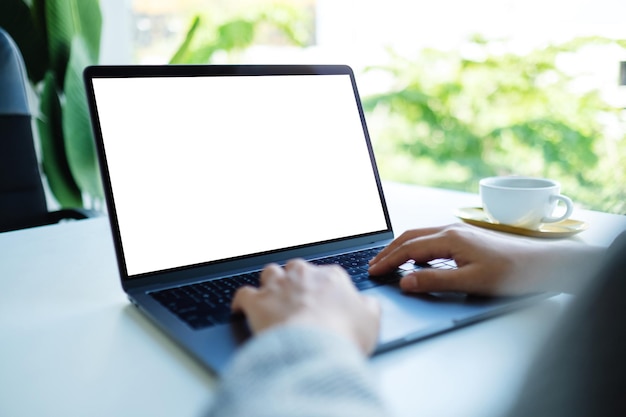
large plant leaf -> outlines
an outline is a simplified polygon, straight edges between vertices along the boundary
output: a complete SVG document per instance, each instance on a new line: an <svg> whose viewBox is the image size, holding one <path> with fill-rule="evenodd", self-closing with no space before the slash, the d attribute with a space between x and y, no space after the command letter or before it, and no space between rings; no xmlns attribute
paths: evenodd
<svg viewBox="0 0 626 417"><path fill-rule="evenodd" d="M50 63L58 83L63 81L66 68L69 57L69 51L71 39L74 31L72 24L70 1L60 0L48 0L46 3L46 22L48 30L49 54ZM59 84L59 88L63 87Z"/></svg>
<svg viewBox="0 0 626 417"><path fill-rule="evenodd" d="M71 2L74 12L73 11L74 20L75 34L79 35L84 39L92 62L97 63L99 59L102 25L102 17L99 2L99 0L75 0Z"/></svg>
<svg viewBox="0 0 626 417"><path fill-rule="evenodd" d="M61 106L57 92L53 72L48 70L45 77L40 98L40 114L37 121L42 153L42 166L52 193L63 208L83 207L81 193L71 173L66 156L62 125Z"/></svg>
<svg viewBox="0 0 626 417"><path fill-rule="evenodd" d="M200 25L201 19L199 15L195 15L183 41L179 47L170 60L169 64L179 64L190 63L191 47L193 41Z"/></svg>
<svg viewBox="0 0 626 417"><path fill-rule="evenodd" d="M4 28L11 36L18 46L24 59L29 79L35 84L42 80L47 69L48 65L48 55L45 34L45 27L41 26L38 21L35 14L23 0L0 0L0 27Z"/></svg>
<svg viewBox="0 0 626 417"><path fill-rule="evenodd" d="M218 39L217 44L217 48L227 51L238 49L243 49L251 45L254 39L257 26L260 22L259 20L252 20L241 18L226 22L217 28Z"/></svg>
<svg viewBox="0 0 626 417"><path fill-rule="evenodd" d="M70 57L64 83L65 93L65 102L63 108L63 129L65 136L65 147L70 168L73 176L81 190L96 199L102 199L103 193L95 151L95 146L90 121L82 75L84 68L93 63L86 44L82 37L77 36L72 40Z"/></svg>
<svg viewBox="0 0 626 417"><path fill-rule="evenodd" d="M59 82L64 79L70 52L72 39L76 36L80 36L85 40L86 50L92 62L98 62L102 22L102 18L98 0L46 0L46 21L48 32L50 59Z"/></svg>

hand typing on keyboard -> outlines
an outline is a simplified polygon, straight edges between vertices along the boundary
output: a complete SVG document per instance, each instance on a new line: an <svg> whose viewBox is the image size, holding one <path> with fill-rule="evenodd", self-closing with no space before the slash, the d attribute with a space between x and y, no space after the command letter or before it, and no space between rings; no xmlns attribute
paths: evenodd
<svg viewBox="0 0 626 417"><path fill-rule="evenodd" d="M255 334L279 325L301 325L319 327L336 333L356 343L365 354L371 353L377 340L380 315L380 309L375 300L359 293L344 269L336 265L316 266L301 260L294 260L287 263L284 268L274 264L268 266L261 272L260 287L244 286L236 292L232 304L233 311L241 311L247 316L249 325Z"/></svg>
<svg viewBox="0 0 626 417"><path fill-rule="evenodd" d="M370 261L369 273L374 276L391 272L408 260L412 260L418 264L438 258L448 258L455 261L457 269L425 268L407 272L398 283L404 291L416 293L454 291L484 295L517 295L537 291L559 291L575 289L580 276L584 276L595 267L598 248L584 248L571 242L554 243L548 246L532 241L510 237L463 224L444 226L406 231Z"/></svg>

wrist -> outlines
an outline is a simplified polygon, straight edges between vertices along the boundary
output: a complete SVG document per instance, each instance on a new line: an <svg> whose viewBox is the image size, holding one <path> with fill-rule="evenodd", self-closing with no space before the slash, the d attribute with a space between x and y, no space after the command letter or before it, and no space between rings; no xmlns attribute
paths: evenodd
<svg viewBox="0 0 626 417"><path fill-rule="evenodd" d="M545 290L572 293L578 293L581 289L585 287L595 272L600 266L606 254L606 249L601 247L587 245L579 243L570 242L556 243L552 248L539 254L536 258L545 260L540 263L544 272L544 280Z"/></svg>

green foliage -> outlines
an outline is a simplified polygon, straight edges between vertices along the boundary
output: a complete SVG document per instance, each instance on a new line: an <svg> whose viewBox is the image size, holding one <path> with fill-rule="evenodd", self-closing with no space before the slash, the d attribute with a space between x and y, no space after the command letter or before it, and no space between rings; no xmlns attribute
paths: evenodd
<svg viewBox="0 0 626 417"><path fill-rule="evenodd" d="M228 52L242 50L252 45L258 33L264 29L271 28L281 35L287 42L299 46L303 46L309 42L309 32L307 28L308 23L298 8L286 4L277 4L269 8L253 10L244 15L233 17L221 24L214 24L207 18L199 14L194 17L183 41L171 59L170 64L203 64L211 62L213 55L218 52Z"/></svg>
<svg viewBox="0 0 626 417"><path fill-rule="evenodd" d="M102 184L98 174L99 170L89 114L86 102L86 96L83 81L83 69L93 62L89 52L94 50L85 42L83 37L73 37L71 45L71 52L64 81L65 91L65 103L62 121L65 143L66 155L68 159L72 174L80 190L90 196L99 198L103 195Z"/></svg>
<svg viewBox="0 0 626 417"><path fill-rule="evenodd" d="M62 126L62 114L61 105L56 89L56 84L52 70L48 71L42 86L40 97L40 116L37 121L42 151L42 165L46 167L45 171L48 183L58 201L69 207L80 207L82 203L81 193L72 175L65 153L65 147Z"/></svg>
<svg viewBox="0 0 626 417"><path fill-rule="evenodd" d="M88 195L94 200L102 200L101 183L95 155L94 142L90 125L82 76L84 67L98 62L102 19L98 0L33 0L26 3L22 0L3 0L0 4L0 23L15 40L23 54L29 78L38 97L40 106L37 118L37 125L42 152L42 166L52 192L62 207L83 207L83 194Z"/></svg>
<svg viewBox="0 0 626 417"><path fill-rule="evenodd" d="M626 156L626 116L622 109L613 108L604 101L597 90L581 90L576 88L576 77L559 68L558 60L591 45L619 44L619 42L596 38L577 39L561 45L553 45L524 55L493 52L498 44L475 37L464 52L447 52L427 49L411 60L393 54L391 65L368 69L385 73L394 81L390 91L365 98L364 103L369 115L375 145L383 176L391 179L476 192L478 180L484 176L515 174L551 177L561 181L564 192L586 207L626 214L626 171L623 167ZM619 126L619 133L611 133L607 126Z"/></svg>

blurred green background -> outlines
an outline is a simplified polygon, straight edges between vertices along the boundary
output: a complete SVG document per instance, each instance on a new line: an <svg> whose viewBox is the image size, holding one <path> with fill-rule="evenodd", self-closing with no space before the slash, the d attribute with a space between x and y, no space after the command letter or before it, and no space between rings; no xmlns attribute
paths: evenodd
<svg viewBox="0 0 626 417"><path fill-rule="evenodd" d="M453 189L476 192L480 178L495 175L524 175L549 177L562 182L562 191L586 208L622 214L626 214L626 110L607 104L596 87L579 88L579 79L559 69L558 60L593 45L612 45L625 49L626 42L601 38L582 38L521 54L491 52L497 42L484 40L477 36L468 41L474 57L465 57L459 52L445 52L427 48L415 57L394 56L391 65L368 69L388 73L393 80L388 91L364 98L381 173L387 179Z"/></svg>

